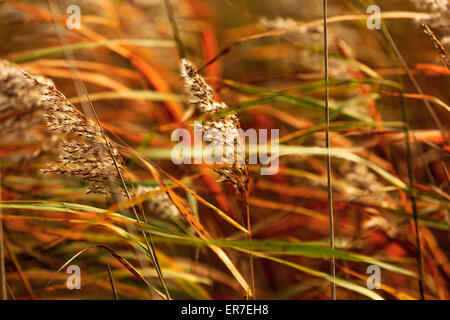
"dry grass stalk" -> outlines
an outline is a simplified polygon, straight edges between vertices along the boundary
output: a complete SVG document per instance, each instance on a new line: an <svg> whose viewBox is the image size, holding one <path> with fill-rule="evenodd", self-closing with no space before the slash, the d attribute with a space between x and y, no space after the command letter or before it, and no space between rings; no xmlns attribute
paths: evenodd
<svg viewBox="0 0 450 320"><path fill-rule="evenodd" d="M233 184L238 191L245 195L247 191L248 179L248 167L246 162L237 161L238 147L241 146L242 141L238 131L240 127L239 119L235 113L224 115L214 120L208 120L203 124L202 129L205 135L212 143L216 142L222 144L225 151L222 160L223 166L216 166L212 169L220 176L223 181L227 181ZM181 65L181 74L185 81L186 90L190 97L190 103L193 104L200 113L212 116L217 113L222 112L228 109L227 104L214 101L214 91L199 74L197 69L192 63L183 58ZM214 129L220 132L220 142L216 136L208 133L209 129Z"/></svg>
<svg viewBox="0 0 450 320"><path fill-rule="evenodd" d="M0 128L2 133L12 129L18 129L22 125L29 125L21 115L32 110L39 114L37 122L44 120L52 135L52 139L57 141L57 150L58 158L42 171L79 177L88 183L87 193L108 193L111 184L116 182L118 178L114 163L109 154L108 147L99 128L82 114L58 91L50 80L38 76L34 76L7 61L1 61L0 66L0 114L7 114L16 113L20 116L10 117L9 121ZM113 148L114 157L118 158L118 151ZM40 141L45 144L49 141Z"/></svg>
<svg viewBox="0 0 450 320"><path fill-rule="evenodd" d="M240 126L238 116L234 113L226 113L226 114L203 124L202 129L206 139L212 143L216 143L225 149L221 163L226 165L212 167L222 180L230 182L246 201L247 225L250 236L246 239L251 239L251 225L248 199L249 195L248 184L249 184L248 165L244 155L242 153L244 141L239 130ZM185 81L185 87L187 92L190 96L190 103L194 105L199 112L210 116L228 110L228 106L224 103L219 103L214 100L214 91L199 74L197 68L190 62L182 58L181 67L181 74ZM251 253L249 254L252 286L251 290L245 281L239 273L232 270L233 273L250 296L255 293L255 284L253 268L253 258ZM209 130L215 130L219 135L210 132ZM243 155L244 159L240 159Z"/></svg>

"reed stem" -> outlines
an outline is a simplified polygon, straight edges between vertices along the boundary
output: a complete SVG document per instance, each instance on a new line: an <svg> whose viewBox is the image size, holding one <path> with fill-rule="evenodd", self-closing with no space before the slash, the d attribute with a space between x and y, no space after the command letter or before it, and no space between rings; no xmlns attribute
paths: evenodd
<svg viewBox="0 0 450 320"><path fill-rule="evenodd" d="M327 167L327 177L328 199L329 223L330 243L330 247L332 251L331 256L331 276L333 280L331 284L331 296L332 300L336 300L336 285L335 283L336 271L334 252L335 245L334 224L333 201L332 190L331 171L330 140L329 123L330 125L329 102L329 86L328 88L329 80L328 41L327 0L323 0L323 11L324 43L324 55L325 77L325 111L326 133L326 138L325 136L327 153L326 157Z"/></svg>

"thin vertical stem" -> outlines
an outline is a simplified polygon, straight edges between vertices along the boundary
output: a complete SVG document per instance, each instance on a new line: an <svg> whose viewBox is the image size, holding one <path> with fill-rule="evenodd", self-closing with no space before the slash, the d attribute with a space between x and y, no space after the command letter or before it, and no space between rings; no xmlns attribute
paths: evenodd
<svg viewBox="0 0 450 320"><path fill-rule="evenodd" d="M335 281L336 271L334 251L335 246L334 239L335 238L334 231L334 222L333 203L332 190L331 171L330 140L329 123L330 125L329 106L329 90L328 83L329 85L328 50L328 36L327 13L327 0L323 0L323 16L324 38L324 55L325 77L325 110L326 132L326 147L327 153L326 157L327 167L327 176L328 198L329 225L331 256L331 276L333 280L331 286L331 296L332 300L336 300L336 286Z"/></svg>
<svg viewBox="0 0 450 320"><path fill-rule="evenodd" d="M185 52L184 47L179 34L179 29L176 21L174 12L170 0L164 0L170 23L172 27L173 36L175 41L177 45L178 53L179 51L180 58L185 58Z"/></svg>
<svg viewBox="0 0 450 320"><path fill-rule="evenodd" d="M4 252L4 245L3 224L3 219L2 210L0 207L0 300L7 300L6 289L5 267ZM2 200L1 195L1 187L2 177L1 164L0 167L0 201Z"/></svg>
<svg viewBox="0 0 450 320"><path fill-rule="evenodd" d="M250 211L249 196L249 187L248 182L247 182L245 194L246 211L247 219L247 228L249 232L249 234L245 233L246 240L251 242L252 240L251 223ZM255 276L254 275L254 259L253 254L251 250L249 250L249 257L250 271L251 283L253 295L253 300L257 299L256 298Z"/></svg>
<svg viewBox="0 0 450 320"><path fill-rule="evenodd" d="M421 244L419 228L418 217L418 212L417 203L415 195L415 182L414 169L412 159L412 155L410 139L409 126L409 118L408 111L403 93L404 92L400 92L400 96L402 108L402 113L404 125L404 131L406 143L406 151L407 161L409 180L411 191L409 195L412 207L413 217L415 227L416 239L416 257L418 265L418 271L419 275L418 280L420 295L421 300L425 300L424 292L423 271L423 260Z"/></svg>

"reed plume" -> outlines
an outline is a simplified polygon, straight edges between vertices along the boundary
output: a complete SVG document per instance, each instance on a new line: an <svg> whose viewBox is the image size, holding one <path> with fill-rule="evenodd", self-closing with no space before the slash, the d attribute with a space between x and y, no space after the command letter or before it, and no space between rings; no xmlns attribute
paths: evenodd
<svg viewBox="0 0 450 320"><path fill-rule="evenodd" d="M420 9L425 9L431 11L432 13L429 18L425 19L419 19L419 23L428 25L432 28L442 31L443 33L447 33L447 32L450 27L450 6L447 0L412 0L415 6Z"/></svg>
<svg viewBox="0 0 450 320"><path fill-rule="evenodd" d="M0 133L2 145L25 145L25 149L34 145L38 147L31 153L26 150L19 148L8 154L3 154L2 157L9 162L16 164L22 163L26 161L40 158L42 155L51 151L53 142L51 136L46 128L45 121L38 107L39 93L30 83L23 80L23 76L20 69L15 67L6 61L0 59ZM41 82L46 80L40 77Z"/></svg>
<svg viewBox="0 0 450 320"><path fill-rule="evenodd" d="M51 140L56 142L56 149L57 159L47 165L43 172L48 173L53 173L78 177L87 182L88 186L87 193L109 193L110 185L117 182L118 177L113 160L109 155L107 142L111 145L110 141L105 139L97 125L82 114L67 100L63 94L56 89L52 81L39 76L35 76L6 61L0 61L0 115L8 121L2 121L0 128L1 135L30 125L23 116L33 112L35 123L45 123L51 136ZM48 140L41 141L44 150L47 146ZM117 150L112 148L115 158L119 157ZM119 168L123 166L119 163Z"/></svg>
<svg viewBox="0 0 450 320"><path fill-rule="evenodd" d="M356 189L349 188L347 192L352 196L357 197L359 201L363 200L377 202L381 204L389 203L389 197L388 193L384 191L386 187L379 178L364 165L352 162L346 162L340 170L348 184L356 188ZM357 190L362 190L362 193L355 191Z"/></svg>
<svg viewBox="0 0 450 320"><path fill-rule="evenodd" d="M274 19L270 19L263 17L259 19L260 24L270 31L286 29L293 29L282 34L284 38L295 45L299 45L304 49L300 51L299 57L295 56L292 60L288 58L287 62L290 67L298 63L304 68L316 71L323 71L323 57L320 51L322 50L323 30L321 26L306 26L291 18L278 17ZM351 78L352 68L342 60L336 59L329 59L329 73L333 78L346 79ZM354 58L355 55L350 46L342 39L335 34L329 32L330 42L329 50L343 55L341 51L345 50L345 58Z"/></svg>
<svg viewBox="0 0 450 320"><path fill-rule="evenodd" d="M426 34L430 37L439 53L444 64L450 69L450 57L448 53L443 44L447 43L445 37L440 40L436 33L430 28L443 32L445 35L450 27L450 6L447 0L412 0L416 7L423 9L427 9L432 11L432 15L426 19L422 19L419 21L422 25Z"/></svg>
<svg viewBox="0 0 450 320"><path fill-rule="evenodd" d="M435 46L435 47L439 53L443 62L447 67L450 71L450 56L443 44L439 40L433 31L425 24L423 25L424 29L424 32L428 35L429 35Z"/></svg>
<svg viewBox="0 0 450 320"><path fill-rule="evenodd" d="M449 6L448 1L449 0L412 0L413 3L418 7L422 9L429 9L433 11L443 12L448 11Z"/></svg>
<svg viewBox="0 0 450 320"><path fill-rule="evenodd" d="M217 143L222 145L225 151L223 155L221 163L226 165L213 167L213 169L219 176L224 181L230 182L243 195L247 193L248 177L248 167L246 161L239 161L236 157L242 146L242 140L239 133L240 125L238 117L235 113L228 113L219 117L216 119L207 121L203 124L202 129L207 139L213 143ZM185 81L186 92L190 95L190 103L194 105L199 113L211 116L228 110L228 105L214 101L214 91L207 83L203 77L199 75L197 68L190 62L186 59L182 59L181 66L181 74ZM210 129L215 129L218 135L211 134Z"/></svg>
<svg viewBox="0 0 450 320"><path fill-rule="evenodd" d="M155 195L143 203L148 208L150 212L155 214L166 218L169 217L174 217L172 218L180 217L180 212L169 197L166 192L160 192ZM139 186L136 190L136 195L143 195L152 192L160 190L160 187L151 187Z"/></svg>

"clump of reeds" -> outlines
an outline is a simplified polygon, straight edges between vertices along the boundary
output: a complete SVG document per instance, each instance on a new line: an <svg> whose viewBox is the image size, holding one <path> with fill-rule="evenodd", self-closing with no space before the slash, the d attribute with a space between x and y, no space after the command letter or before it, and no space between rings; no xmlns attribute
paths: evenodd
<svg viewBox="0 0 450 320"><path fill-rule="evenodd" d="M16 130L30 125L23 116L33 110L38 122L45 122L52 136L52 140L56 142L56 149L57 159L48 165L43 171L79 177L88 183L88 193L107 193L111 184L117 181L118 175L114 162L110 155L109 148L111 148L113 155L117 158L118 154L116 149L111 146L111 142L102 134L100 128L76 109L55 87L51 81L39 76L34 76L7 61L0 61L0 114L7 114L11 115L6 123L2 122L0 129L1 134L7 131ZM46 148L47 141L42 141L42 148ZM119 160L118 165L120 170L121 165Z"/></svg>
<svg viewBox="0 0 450 320"><path fill-rule="evenodd" d="M239 119L235 113L226 113L213 120L208 120L203 124L202 129L207 139L212 143L217 143L222 145L225 151L221 161L224 165L214 167L213 170L221 177L223 181L227 181L233 184L237 190L243 194L247 191L248 177L248 167L246 162L236 157L241 150L242 144L241 137L238 130L240 127ZM214 101L214 91L207 83L203 77L199 75L197 68L188 60L183 59L181 63L181 74L185 81L186 90L190 97L190 103L194 105L199 113L211 116L228 110L228 105ZM215 131L209 129L214 129L221 134L216 135L210 133Z"/></svg>

